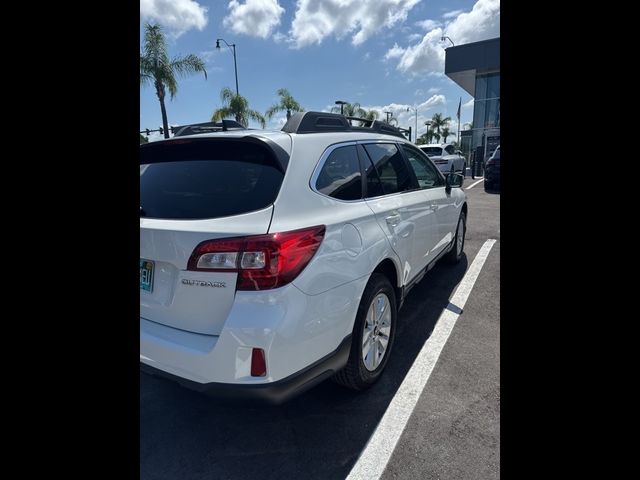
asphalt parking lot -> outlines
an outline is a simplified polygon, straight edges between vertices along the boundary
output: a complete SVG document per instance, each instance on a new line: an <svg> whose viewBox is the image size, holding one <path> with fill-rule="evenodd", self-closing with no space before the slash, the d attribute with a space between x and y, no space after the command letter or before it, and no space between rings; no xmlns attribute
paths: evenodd
<svg viewBox="0 0 640 480"><path fill-rule="evenodd" d="M410 293L400 313L393 352L384 375L378 383L366 392L355 393L328 381L281 406L241 405L218 401L183 388L171 382L140 373L140 474L142 479L345 479L354 466L391 401L472 261L487 239L496 240L418 401L382 475L382 479L499 479L500 443L500 314L500 194L484 192L482 180L467 178L463 187L469 198L469 215L465 249L466 257L457 267L437 264Z"/></svg>

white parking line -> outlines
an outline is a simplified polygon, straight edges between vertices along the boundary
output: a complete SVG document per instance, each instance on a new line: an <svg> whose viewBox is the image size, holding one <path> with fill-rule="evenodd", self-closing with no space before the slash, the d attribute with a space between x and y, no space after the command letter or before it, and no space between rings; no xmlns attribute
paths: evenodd
<svg viewBox="0 0 640 480"><path fill-rule="evenodd" d="M466 190L473 188L474 186L478 184L484 180L482 177L481 179L467 187L466 186Z"/></svg>
<svg viewBox="0 0 640 480"><path fill-rule="evenodd" d="M490 251L496 240L488 239L483 245L451 298L448 306L441 314L432 333L426 341L367 444L348 476L346 480L376 480L381 477L403 431L412 413L445 344L465 304Z"/></svg>

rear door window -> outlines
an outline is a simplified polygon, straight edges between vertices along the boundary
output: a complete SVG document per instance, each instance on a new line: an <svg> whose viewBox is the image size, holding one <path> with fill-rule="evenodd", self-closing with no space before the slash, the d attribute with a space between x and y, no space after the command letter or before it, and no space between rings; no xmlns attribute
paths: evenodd
<svg viewBox="0 0 640 480"><path fill-rule="evenodd" d="M171 219L206 219L237 215L265 208L273 203L279 191L284 175L282 168L268 147L244 141L220 140L207 139L151 143L140 147L140 215L145 217Z"/></svg>
<svg viewBox="0 0 640 480"><path fill-rule="evenodd" d="M367 172L367 185L373 184L371 189L367 189L367 197L373 197L382 194L386 195L411 190L417 188L413 178L400 152L397 148L395 144L388 143L373 143L363 145L369 160L374 167L373 171L366 167ZM379 190L375 185L376 179L373 174L377 175L380 185Z"/></svg>

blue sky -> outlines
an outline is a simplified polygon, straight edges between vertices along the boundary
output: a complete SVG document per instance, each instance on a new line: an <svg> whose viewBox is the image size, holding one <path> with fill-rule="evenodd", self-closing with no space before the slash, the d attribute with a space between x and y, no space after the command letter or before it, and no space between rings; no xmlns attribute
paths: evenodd
<svg viewBox="0 0 640 480"><path fill-rule="evenodd" d="M415 126L415 114L406 107L418 107L419 134L425 131L424 121L438 111L452 118L452 129L455 133L458 102L462 98L461 125L472 120L472 100L470 95L444 75L444 49L449 43L440 41L441 35L448 35L457 45L500 36L500 0L223 0L141 0L141 40L145 21L162 25L167 36L170 56L196 53L206 61L208 80L202 74L180 79L176 97L166 102L169 124L176 125L209 121L213 111L221 106L219 91L226 86L236 89L232 53L227 47L215 50L215 40L220 37L237 45L239 92L248 99L251 108L263 112L277 101L276 89L287 88L306 110L328 110L337 99L361 103L364 108L393 111L402 127ZM161 124L160 106L152 86L141 89L140 112L140 128L158 128ZM279 129L284 122L284 111L268 122L267 128Z"/></svg>

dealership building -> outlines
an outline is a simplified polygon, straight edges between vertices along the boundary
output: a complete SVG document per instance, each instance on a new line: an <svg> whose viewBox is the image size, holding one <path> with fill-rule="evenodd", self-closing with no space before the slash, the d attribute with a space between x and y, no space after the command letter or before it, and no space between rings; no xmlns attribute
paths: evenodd
<svg viewBox="0 0 640 480"><path fill-rule="evenodd" d="M479 154L485 159L491 155L500 142L500 37L492 39L450 47L446 49L445 67L445 74L474 98L473 127L471 131L461 131L461 145L464 152L476 152L476 158Z"/></svg>

